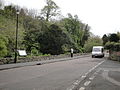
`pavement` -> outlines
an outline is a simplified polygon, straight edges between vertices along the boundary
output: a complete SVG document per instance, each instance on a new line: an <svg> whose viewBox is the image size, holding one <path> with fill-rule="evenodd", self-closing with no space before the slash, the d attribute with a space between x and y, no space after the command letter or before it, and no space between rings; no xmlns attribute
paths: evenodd
<svg viewBox="0 0 120 90"><path fill-rule="evenodd" d="M67 57L68 58L54 59L48 60L38 61L28 62L22 63L8 64L0 65L0 71L3 70L5 70L10 69L23 67L28 66L40 65L45 64L52 63L56 62L65 61L71 60L84 57L89 56L91 55L81 55L81 56Z"/></svg>

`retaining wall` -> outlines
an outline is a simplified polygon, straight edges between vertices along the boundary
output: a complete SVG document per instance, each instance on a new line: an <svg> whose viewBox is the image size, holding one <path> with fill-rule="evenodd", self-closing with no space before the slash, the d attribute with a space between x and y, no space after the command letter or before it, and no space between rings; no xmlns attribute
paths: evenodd
<svg viewBox="0 0 120 90"><path fill-rule="evenodd" d="M70 57L70 54L60 54L62 55L57 55L43 56L39 56L25 57L19 57L18 55L17 63L29 62L36 61L48 60L55 59L65 58ZM5 64L15 63L14 62L14 58L1 58L0 61L0 65ZM85 53L84 54L78 53L73 55L76 56L84 55Z"/></svg>

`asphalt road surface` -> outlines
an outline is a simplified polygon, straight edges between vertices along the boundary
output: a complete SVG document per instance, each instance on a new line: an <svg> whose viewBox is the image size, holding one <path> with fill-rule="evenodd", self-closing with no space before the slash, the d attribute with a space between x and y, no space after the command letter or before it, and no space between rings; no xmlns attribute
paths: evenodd
<svg viewBox="0 0 120 90"><path fill-rule="evenodd" d="M78 86L80 86L75 90L120 90L120 62L108 60L105 60L107 61L103 61L105 62L103 63L93 70L93 72L92 72L82 81L80 83Z"/></svg>
<svg viewBox="0 0 120 90"><path fill-rule="evenodd" d="M5 70L0 71L0 90L72 90L76 89L81 90L87 90L85 89L92 90L120 90L120 89L118 85L116 85L116 83L119 84L119 82L116 82L111 80L111 82L108 80L107 79L111 79L106 77L108 77L109 74L109 77L115 76L114 73L110 70L114 67L111 67L111 69L109 65L113 66L114 63L109 62L103 58L98 58L84 57L82 58L65 61L52 63L48 64L32 66L28 66L24 67L16 68ZM105 80L106 82L104 83L109 83L114 82L113 86L118 86L119 89L100 89L96 88L97 85L98 87L101 79L101 84L105 82L103 81ZM119 70L120 66L120 65L117 63L116 63L115 64L115 68L117 67ZM118 73L120 72L116 71L114 69L114 72ZM91 76L91 80L87 80L90 78ZM109 68L109 70L108 71L108 66ZM103 79L106 78L106 79L107 80ZM116 65L117 64L118 64L118 66ZM107 69L105 69L106 67ZM101 78L102 76L102 80ZM107 86L105 87L107 88ZM96 84L97 83L99 84Z"/></svg>

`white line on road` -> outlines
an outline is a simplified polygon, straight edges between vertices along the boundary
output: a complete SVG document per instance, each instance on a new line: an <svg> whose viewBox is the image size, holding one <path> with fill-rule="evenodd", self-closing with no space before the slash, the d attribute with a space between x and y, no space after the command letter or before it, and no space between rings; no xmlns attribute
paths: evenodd
<svg viewBox="0 0 120 90"><path fill-rule="evenodd" d="M85 78L87 76L81 76L81 78Z"/></svg>
<svg viewBox="0 0 120 90"><path fill-rule="evenodd" d="M80 81L79 80L75 80L77 81L72 84L77 85L78 85Z"/></svg>
<svg viewBox="0 0 120 90"><path fill-rule="evenodd" d="M78 89L80 90L85 90L85 87L81 87L81 88Z"/></svg>
<svg viewBox="0 0 120 90"><path fill-rule="evenodd" d="M91 82L92 81L86 81L84 84L84 86L88 86Z"/></svg>
<svg viewBox="0 0 120 90"><path fill-rule="evenodd" d="M92 71L100 65L105 62L105 61L106 60L102 61L95 66L86 73L85 72L85 76L86 76Z"/></svg>
<svg viewBox="0 0 120 90"><path fill-rule="evenodd" d="M100 65L105 62L105 61L106 60L102 61L95 66L86 73L84 74L86 75L81 76L82 81L83 79L86 78L87 75L96 68ZM73 83L72 87L66 89L69 90L73 90L75 86L76 85L80 83L81 81L77 80L77 81ZM89 85L91 82L92 81L87 81L83 84L85 84L85 86ZM78 90L86 90L84 89L86 88L82 87Z"/></svg>
<svg viewBox="0 0 120 90"><path fill-rule="evenodd" d="M88 79L92 80L96 77L94 76L93 76Z"/></svg>

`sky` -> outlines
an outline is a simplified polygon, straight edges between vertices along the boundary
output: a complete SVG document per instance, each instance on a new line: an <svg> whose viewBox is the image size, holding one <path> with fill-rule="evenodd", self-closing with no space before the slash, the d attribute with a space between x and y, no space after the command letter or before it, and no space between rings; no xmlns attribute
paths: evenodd
<svg viewBox="0 0 120 90"><path fill-rule="evenodd" d="M120 32L120 0L52 0L60 7L61 13L62 15L66 17L67 15L67 13L71 13L73 15L78 15L79 19L84 23L88 24L91 28L90 32L91 32L95 35L97 35L101 37L105 34L114 33ZM18 5L22 7L25 7L29 9L35 9L39 11L43 8L45 4L45 0L4 0L5 2L5 4L9 4L14 3L12 4Z"/></svg>

